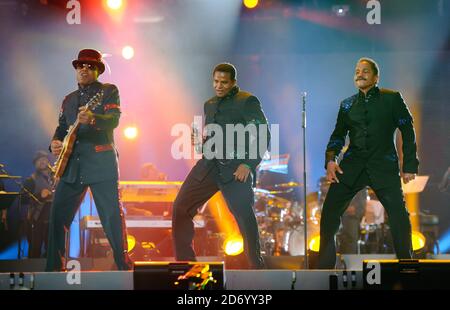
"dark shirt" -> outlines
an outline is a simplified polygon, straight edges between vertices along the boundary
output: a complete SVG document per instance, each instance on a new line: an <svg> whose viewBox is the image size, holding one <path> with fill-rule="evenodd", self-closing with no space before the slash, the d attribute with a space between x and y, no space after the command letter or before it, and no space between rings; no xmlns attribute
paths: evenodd
<svg viewBox="0 0 450 310"><path fill-rule="evenodd" d="M234 179L233 173L240 164L245 164L251 169L253 176L256 174L256 168L262 159L262 156L267 149L270 139L270 132L267 124L267 120L258 99L253 95L244 91L240 91L239 87L235 86L227 95L222 98L216 96L205 102L204 107L206 131L207 136L203 145L203 158L196 164L203 169L196 169L196 178L201 181L213 166L217 165L220 177L224 183L228 182ZM238 139L237 134L233 129L227 130L227 124L236 129L240 126L246 129L245 138ZM223 135L215 137L216 131L220 128ZM230 140L232 132L234 135L234 141ZM223 139L221 144L217 139ZM255 177L252 181L256 181Z"/></svg>
<svg viewBox="0 0 450 310"><path fill-rule="evenodd" d="M370 137L368 130L369 125L372 120L369 112L369 108L375 104L379 98L379 91L378 87L374 87L368 91L367 96L361 91L359 91L357 98L353 106L349 112L349 118L352 124L352 127L349 133L349 137L352 144L352 152L356 152L358 154L362 157L368 157L368 150L367 143Z"/></svg>
<svg viewBox="0 0 450 310"><path fill-rule="evenodd" d="M222 162L229 160L237 160L247 165L254 171L261 160L261 156L267 149L270 138L270 133L267 120L258 99L251 94L241 91L236 85L227 95L221 98L215 97L207 102L215 102L216 108L213 113L206 113L206 125L217 124L222 130L223 148L219 150L214 143L211 149L216 152L215 158ZM238 136L238 127L240 125L244 128L249 128L245 132L245 137ZM265 143L259 144L260 135L262 135L261 128L267 130L261 138L266 138ZM256 130L252 132L249 125L253 125ZM212 135L208 135L207 140L217 133L213 131ZM230 138L230 134L234 135L233 139ZM262 128L258 125L266 125ZM233 130L233 125L236 130Z"/></svg>

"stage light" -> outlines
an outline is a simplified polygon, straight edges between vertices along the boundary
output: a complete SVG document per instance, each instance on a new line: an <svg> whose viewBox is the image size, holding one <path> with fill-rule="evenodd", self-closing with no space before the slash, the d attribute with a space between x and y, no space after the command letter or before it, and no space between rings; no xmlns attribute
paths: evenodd
<svg viewBox="0 0 450 310"><path fill-rule="evenodd" d="M244 248L243 243L243 238L240 236L232 236L228 238L227 238L224 243L224 250L226 255L232 256L236 256L242 253Z"/></svg>
<svg viewBox="0 0 450 310"><path fill-rule="evenodd" d="M131 140L136 138L138 133L138 131L136 127L128 127L124 129L124 134L126 138Z"/></svg>
<svg viewBox="0 0 450 310"><path fill-rule="evenodd" d="M346 16L350 9L351 8L347 5L334 5L332 6L332 10L338 17L342 17Z"/></svg>
<svg viewBox="0 0 450 310"><path fill-rule="evenodd" d="M127 60L128 60L134 57L134 48L130 46L126 45L128 46L123 47L122 52L122 56Z"/></svg>
<svg viewBox="0 0 450 310"><path fill-rule="evenodd" d="M314 252L319 252L320 244L320 235L317 235L312 238L309 243L309 249Z"/></svg>
<svg viewBox="0 0 450 310"><path fill-rule="evenodd" d="M258 4L259 0L243 0L243 3L246 8L251 9L255 8Z"/></svg>
<svg viewBox="0 0 450 310"><path fill-rule="evenodd" d="M123 3L122 0L107 0L107 4L108 8L112 9L113 10L118 10L122 7Z"/></svg>
<svg viewBox="0 0 450 310"><path fill-rule="evenodd" d="M136 240L134 236L129 234L127 234L128 251L129 252L131 252L134 248L136 244Z"/></svg>
<svg viewBox="0 0 450 310"><path fill-rule="evenodd" d="M423 247L424 249L426 239L424 235L418 231L412 231L412 241L413 251L417 251L422 249Z"/></svg>

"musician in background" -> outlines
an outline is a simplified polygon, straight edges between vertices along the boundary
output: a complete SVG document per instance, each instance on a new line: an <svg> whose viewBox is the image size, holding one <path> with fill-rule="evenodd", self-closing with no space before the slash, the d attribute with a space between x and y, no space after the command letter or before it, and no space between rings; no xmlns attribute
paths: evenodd
<svg viewBox="0 0 450 310"><path fill-rule="evenodd" d="M152 202L147 202L126 203L125 206L127 216L153 216L151 215L160 216L165 216L169 215L167 210L171 209L172 203L164 202ZM141 181L162 182L167 181L167 175L159 170L153 163L144 163L141 167L140 174L141 178L140 179Z"/></svg>
<svg viewBox="0 0 450 310"><path fill-rule="evenodd" d="M35 154L33 161L33 165L35 166L35 170L31 176L25 180L24 187L35 197L31 197L25 192L22 193L22 204L28 207L27 216L27 234L29 245L28 258L36 258L45 257L48 243L48 229L49 217L52 199L52 186L53 182L50 167L49 156L48 152L40 151Z"/></svg>
<svg viewBox="0 0 450 310"><path fill-rule="evenodd" d="M67 166L56 188L50 216L49 233L49 244L46 271L57 271L65 269L64 257L65 253L65 230L69 229L70 225L88 187L92 192L96 207L104 230L113 251L115 262L119 270L131 270L132 265L127 252L126 228L118 191L118 171L117 152L114 144L113 131L119 125L120 111L120 102L118 88L112 84L103 84L97 80L98 76L104 72L105 68L101 53L92 49L84 49L79 52L78 58L71 63L75 69L79 88L66 96L63 102L59 117L59 123L52 140L50 148L53 154L58 156L63 148L63 141L70 126L78 120L81 125L77 132L73 150L69 156ZM98 105L92 111L82 108L97 94L102 91L103 95Z"/></svg>
<svg viewBox="0 0 450 310"><path fill-rule="evenodd" d="M141 180L144 181L167 181L167 174L166 174L162 172L152 163L146 163L142 165L141 170Z"/></svg>
<svg viewBox="0 0 450 310"><path fill-rule="evenodd" d="M362 234L361 235L361 240L363 240L364 247L362 253L369 254L386 253L384 246L387 245L385 238L385 211L383 206L377 197L375 193L371 190L369 193L370 200L367 200L365 213L361 221Z"/></svg>
<svg viewBox="0 0 450 310"><path fill-rule="evenodd" d="M339 243L340 241L339 252L342 254L358 254L358 242L360 235L360 224L366 208L367 198L368 193L366 187L357 193L352 200L349 205L347 209L344 213L341 218L341 227L339 231Z"/></svg>
<svg viewBox="0 0 450 310"><path fill-rule="evenodd" d="M341 224L338 235L339 245L338 253L345 254L358 254L358 242L360 235L360 223L365 211L365 210L368 193L366 187L356 194L343 214L341 218ZM315 206L317 209L315 217L320 217L322 208L331 184L325 176L320 178L318 183L319 189L317 202L311 202L308 207L314 211Z"/></svg>

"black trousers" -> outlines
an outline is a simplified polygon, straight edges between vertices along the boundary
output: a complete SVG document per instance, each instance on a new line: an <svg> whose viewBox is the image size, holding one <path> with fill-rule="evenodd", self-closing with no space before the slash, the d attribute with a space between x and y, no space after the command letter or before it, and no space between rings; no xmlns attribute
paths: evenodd
<svg viewBox="0 0 450 310"><path fill-rule="evenodd" d="M324 203L321 215L320 234L319 269L334 269L336 262L336 254L335 235L339 227L341 217L347 208L350 202L357 192L367 186L371 186L370 179L365 171L363 171L353 187L349 187L341 183L332 183ZM410 259L412 255L411 226L409 218L409 214L406 208L400 182L396 185L380 189L374 190L378 198L387 212L394 244L394 248L399 259Z"/></svg>
<svg viewBox="0 0 450 310"><path fill-rule="evenodd" d="M198 209L212 197L217 191L221 191L227 204L239 227L244 243L244 252L248 260L249 268L254 269L264 268L264 263L260 251L259 234L256 220L253 209L254 199L254 193L252 187L252 177L249 177L246 182L233 181L223 184L220 180L217 167L213 167L205 178L201 182L195 178L197 166L194 166L184 182L178 194L173 206L173 211L172 230L175 256L176 260L183 261L195 261L196 258L192 243L194 236L194 227L193 218L197 213Z"/></svg>
<svg viewBox="0 0 450 310"><path fill-rule="evenodd" d="M29 235L28 239L29 245L28 258L36 258L45 257L47 251L48 245L48 221L39 221L35 222L28 222L29 228ZM44 245L44 254L42 254L42 248Z"/></svg>
<svg viewBox="0 0 450 310"><path fill-rule="evenodd" d="M50 214L49 229L49 236L46 271L59 271L65 269L64 257L65 255L65 230L69 229L75 215L85 195L88 185L79 182L73 183L67 183L61 180L56 189ZM92 193L102 226L113 251L115 262L119 270L128 270L132 268L131 262L127 253L127 247L126 230L122 207L119 200L118 188L118 184L117 180L110 180L89 185Z"/></svg>
<svg viewBox="0 0 450 310"><path fill-rule="evenodd" d="M47 202L43 207L38 216L33 213L32 212L26 224L27 226L27 234L29 246L28 255L29 258L35 258L46 257L48 246L48 231L50 211L51 207L51 203ZM44 246L44 252L41 251ZM34 212L38 212L35 208Z"/></svg>

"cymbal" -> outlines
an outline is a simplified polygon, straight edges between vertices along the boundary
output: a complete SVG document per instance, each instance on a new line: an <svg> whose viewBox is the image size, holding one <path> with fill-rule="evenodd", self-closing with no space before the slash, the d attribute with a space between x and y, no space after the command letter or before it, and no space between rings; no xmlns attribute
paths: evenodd
<svg viewBox="0 0 450 310"><path fill-rule="evenodd" d="M23 177L20 176L13 176L5 174L0 174L0 179L19 179Z"/></svg>
<svg viewBox="0 0 450 310"><path fill-rule="evenodd" d="M278 208L285 208L288 206L289 202L287 199L276 196L272 196L267 200L267 204L271 206L274 206Z"/></svg>
<svg viewBox="0 0 450 310"><path fill-rule="evenodd" d="M296 182L291 182L293 181L286 183L275 184L274 187L277 188L292 188L301 186L303 184Z"/></svg>
<svg viewBox="0 0 450 310"><path fill-rule="evenodd" d="M260 197L261 196L267 196L271 195L270 191L268 190L263 189L259 188L254 188L254 192L256 196Z"/></svg>
<svg viewBox="0 0 450 310"><path fill-rule="evenodd" d="M292 189L288 188L289 189L275 190L268 190L259 188L255 188L254 191L255 195L259 197L260 196L267 196L280 194L284 194L288 193L292 191Z"/></svg>
<svg viewBox="0 0 450 310"><path fill-rule="evenodd" d="M293 188L286 188L288 189L277 190L273 190L269 191L269 193L274 195L281 194L285 194L289 193L293 191Z"/></svg>
<svg viewBox="0 0 450 310"><path fill-rule="evenodd" d="M255 195L258 198L264 199L264 200L266 204L280 208L282 208L286 207L289 202L289 200L282 198L271 193L272 192L264 189L256 188L254 189Z"/></svg>

